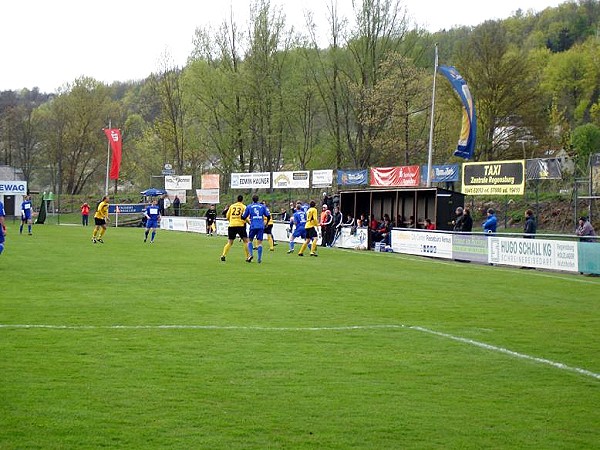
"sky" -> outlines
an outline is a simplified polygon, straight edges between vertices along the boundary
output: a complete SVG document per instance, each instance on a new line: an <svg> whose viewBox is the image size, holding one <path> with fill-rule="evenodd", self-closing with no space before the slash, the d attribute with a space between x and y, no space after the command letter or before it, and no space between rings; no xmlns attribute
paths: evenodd
<svg viewBox="0 0 600 450"><path fill-rule="evenodd" d="M102 2L85 0L6 0L2 2L2 17L0 28L0 91L38 88L43 92L50 93L82 76L91 77L102 82L140 80L168 65L183 67L193 48L193 39L196 28L216 28L233 13L234 21L244 29L248 22L251 0L106 0ZM538 12L566 1L538 0L505 0L498 2L478 0L401 0L411 23L432 32L460 25L476 25L490 19L501 19L511 16L517 9ZM301 32L305 27L305 13L310 10L319 29L325 37L329 0L271 0L271 6L280 7L288 24ZM352 0L337 0L340 16L352 17Z"/></svg>

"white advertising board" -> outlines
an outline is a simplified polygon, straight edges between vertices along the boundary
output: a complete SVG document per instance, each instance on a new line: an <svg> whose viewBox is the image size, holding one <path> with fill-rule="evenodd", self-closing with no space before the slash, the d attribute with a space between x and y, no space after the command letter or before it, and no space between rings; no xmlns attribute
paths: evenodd
<svg viewBox="0 0 600 450"><path fill-rule="evenodd" d="M452 236L447 234L422 231L398 230L392 230L391 246L394 252L423 256L452 259Z"/></svg>
<svg viewBox="0 0 600 450"><path fill-rule="evenodd" d="M258 173L231 173L231 189L244 189L267 188L271 187L271 172L262 172Z"/></svg>
<svg viewBox="0 0 600 450"><path fill-rule="evenodd" d="M309 171L285 171L283 172L273 172L273 188L309 188Z"/></svg>
<svg viewBox="0 0 600 450"><path fill-rule="evenodd" d="M578 251L577 242L519 238L499 237L490 236L488 242L489 263L517 266L526 266L547 269L578 272Z"/></svg>
<svg viewBox="0 0 600 450"><path fill-rule="evenodd" d="M165 178L165 190L192 190L192 175L170 175L172 176L167 175Z"/></svg>

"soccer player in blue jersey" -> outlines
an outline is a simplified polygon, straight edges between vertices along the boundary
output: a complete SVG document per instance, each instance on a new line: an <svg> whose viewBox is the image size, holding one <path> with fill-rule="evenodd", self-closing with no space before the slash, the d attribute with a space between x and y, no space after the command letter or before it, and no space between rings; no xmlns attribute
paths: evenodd
<svg viewBox="0 0 600 450"><path fill-rule="evenodd" d="M23 230L25 224L27 224L28 230L28 234L32 236L32 210L33 212L31 198L29 195L26 195L23 202L21 204L21 222L19 230L20 234L22 234Z"/></svg>
<svg viewBox="0 0 600 450"><path fill-rule="evenodd" d="M251 262L253 258L253 240L256 236L257 242L257 251L258 257L257 262L262 263L262 243L266 218L268 223L270 219L270 212L266 205L258 202L259 198L255 193L252 198L253 203L247 206L242 216L243 220L250 219L250 224L248 240L249 239L248 245L249 255L246 260L247 262Z"/></svg>
<svg viewBox="0 0 600 450"><path fill-rule="evenodd" d="M294 252L295 238L300 238L305 241L306 237L306 232L305 228L306 222L306 213L303 209L301 203L297 203L296 210L293 215L291 220L294 226L293 228L294 230L290 237L288 254L292 253Z"/></svg>
<svg viewBox="0 0 600 450"><path fill-rule="evenodd" d="M149 234L150 230L152 231L150 243L152 244L154 241L156 233L156 230L159 226L160 219L161 217L160 213L160 209L157 203L157 200L153 200L151 204L147 206L144 214L147 220L146 223L144 242L146 242Z"/></svg>
<svg viewBox="0 0 600 450"><path fill-rule="evenodd" d="M0 200L0 254L3 252L5 239L6 229L4 221L5 219L5 215L4 206L2 202Z"/></svg>

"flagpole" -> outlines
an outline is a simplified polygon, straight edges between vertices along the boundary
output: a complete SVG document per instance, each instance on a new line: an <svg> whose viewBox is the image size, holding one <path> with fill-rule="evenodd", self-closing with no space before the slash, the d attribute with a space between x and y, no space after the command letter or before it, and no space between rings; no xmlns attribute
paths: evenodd
<svg viewBox="0 0 600 450"><path fill-rule="evenodd" d="M105 195L108 195L109 172L110 156L110 142L107 142L107 164L106 169L105 190ZM109 118L109 129L111 129L111 121Z"/></svg>
<svg viewBox="0 0 600 450"><path fill-rule="evenodd" d="M436 42L435 47L435 55L434 70L433 87L431 109L430 127L429 140L428 152L427 179L427 187L431 187L432 169L433 137L434 123L435 101L436 85L436 81L438 66L438 45Z"/></svg>

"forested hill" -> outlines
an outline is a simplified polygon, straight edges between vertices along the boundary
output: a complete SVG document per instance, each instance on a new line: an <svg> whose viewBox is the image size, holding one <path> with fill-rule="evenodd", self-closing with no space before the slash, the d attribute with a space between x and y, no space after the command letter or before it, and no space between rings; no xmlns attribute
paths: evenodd
<svg viewBox="0 0 600 450"><path fill-rule="evenodd" d="M161 69L142 80L106 85L86 76L70 81L56 93L41 93L37 89L0 92L0 162L22 170L32 189L74 194L100 191L103 186L106 160L106 139L101 130L110 124L123 130L123 159L119 183L122 189L144 188L167 162L177 173L198 176L203 172L221 173L224 181L230 172L333 168L346 169L426 163L429 140L435 42L438 46L440 63L454 66L466 80L476 104L478 132L473 160L501 160L566 154L573 158L579 174L586 172L589 153L600 149L600 2L588 0L570 1L534 14L523 10L506 19L432 33L410 27L399 0L365 0L356 3L357 24L348 26L343 17L332 16L328 48L316 45L309 34L299 35L291 30L284 17L265 0L259 0L248 33L246 27L233 23L219 30L197 29L194 39L195 47L185 67L173 67L165 60ZM461 129L461 104L448 82L440 78L437 84L434 122L434 163L463 162L452 155Z"/></svg>

